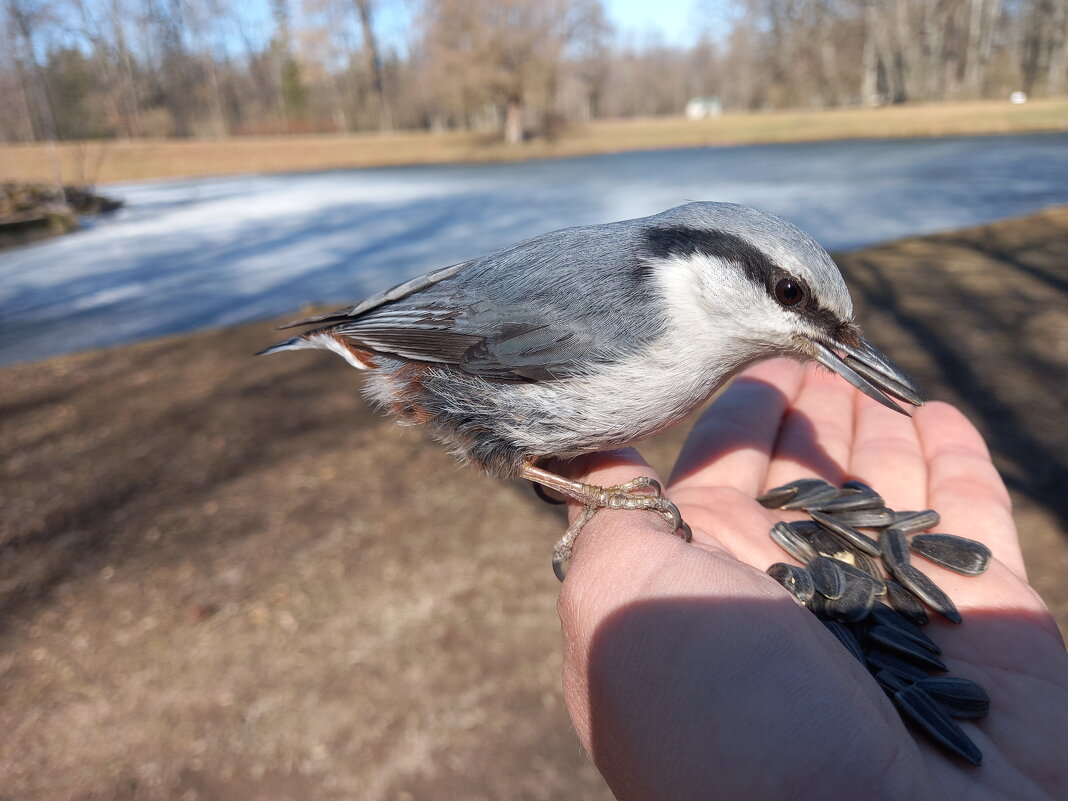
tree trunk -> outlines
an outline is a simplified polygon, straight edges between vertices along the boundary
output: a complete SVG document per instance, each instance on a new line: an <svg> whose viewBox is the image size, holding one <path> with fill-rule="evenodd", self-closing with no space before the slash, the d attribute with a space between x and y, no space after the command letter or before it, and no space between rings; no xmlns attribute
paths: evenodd
<svg viewBox="0 0 1068 801"><path fill-rule="evenodd" d="M868 2L865 11L864 40L862 55L862 71L860 93L862 103L866 106L873 107L879 105L878 86L878 58L876 36L878 22L876 5L872 2Z"/></svg>
<svg viewBox="0 0 1068 801"><path fill-rule="evenodd" d="M1047 93L1053 95L1058 95L1064 92L1068 68L1068 11L1068 0L1053 0L1052 19L1050 34L1050 47L1047 84Z"/></svg>
<svg viewBox="0 0 1068 801"><path fill-rule="evenodd" d="M512 98L506 104L504 120L504 139L507 145L517 145L522 143L524 137L523 124L523 108L521 102Z"/></svg>
<svg viewBox="0 0 1068 801"><path fill-rule="evenodd" d="M371 77L371 88L379 119L379 129L385 131L392 130L393 125L391 111L385 95L382 64L376 36L373 27L370 0L355 0L360 19L363 38L365 63Z"/></svg>
<svg viewBox="0 0 1068 801"><path fill-rule="evenodd" d="M974 98L981 96L982 92L982 80L983 70L980 58L983 26L983 15L985 0L970 0L970 15L966 54L965 75L964 82L968 95Z"/></svg>

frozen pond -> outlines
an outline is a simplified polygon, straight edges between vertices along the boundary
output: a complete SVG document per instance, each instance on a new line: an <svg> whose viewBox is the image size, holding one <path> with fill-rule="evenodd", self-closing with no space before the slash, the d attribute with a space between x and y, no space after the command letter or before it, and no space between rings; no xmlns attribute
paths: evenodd
<svg viewBox="0 0 1068 801"><path fill-rule="evenodd" d="M850 249L904 236L981 223L1068 201L1068 133L1023 136L841 142L661 151L500 165L432 166L110 185L104 191L127 200L127 209L87 231L0 253L0 364L293 312L307 302L347 303L402 280L553 228L643 216L691 200L724 200L761 207L794 221L832 250Z"/></svg>

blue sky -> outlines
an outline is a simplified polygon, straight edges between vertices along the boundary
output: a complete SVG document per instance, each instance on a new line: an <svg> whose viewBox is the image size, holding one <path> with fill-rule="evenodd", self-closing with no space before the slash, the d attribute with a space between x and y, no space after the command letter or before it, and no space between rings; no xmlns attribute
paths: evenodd
<svg viewBox="0 0 1068 801"><path fill-rule="evenodd" d="M632 35L639 44L653 31L658 32L667 44L690 45L695 41L702 28L707 29L715 35L717 30L722 31L730 17L731 0L603 0L609 16L620 34Z"/></svg>

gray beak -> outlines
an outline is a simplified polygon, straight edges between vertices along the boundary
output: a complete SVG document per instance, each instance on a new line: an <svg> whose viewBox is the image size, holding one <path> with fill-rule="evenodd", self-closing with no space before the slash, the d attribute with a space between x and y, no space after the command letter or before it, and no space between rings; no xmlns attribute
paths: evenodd
<svg viewBox="0 0 1068 801"><path fill-rule="evenodd" d="M863 339L858 339L859 345L833 341L828 345L806 337L806 343L812 346L816 360L834 372L862 392L888 408L909 416L908 412L890 398L895 398L915 406L923 405L924 399L918 386L880 351ZM845 353L844 358L834 351Z"/></svg>

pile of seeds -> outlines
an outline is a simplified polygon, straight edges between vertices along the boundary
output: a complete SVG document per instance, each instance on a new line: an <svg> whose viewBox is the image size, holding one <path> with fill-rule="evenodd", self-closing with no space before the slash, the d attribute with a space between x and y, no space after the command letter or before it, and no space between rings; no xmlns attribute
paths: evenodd
<svg viewBox="0 0 1068 801"><path fill-rule="evenodd" d="M807 511L812 520L775 523L770 538L805 567L778 562L766 571L816 615L849 652L865 665L902 714L942 747L979 766L983 755L954 719L975 720L987 716L990 698L981 686L964 678L929 675L946 671L938 645L919 628L928 622L927 607L955 624L962 619L949 597L911 563L910 551L955 572L974 577L985 571L992 553L977 541L951 535L919 533L938 525L939 515L933 510L898 512L887 508L881 496L862 482L848 481L840 489L818 479L802 479L773 489L756 499L767 508ZM877 538L858 530L876 530Z"/></svg>

